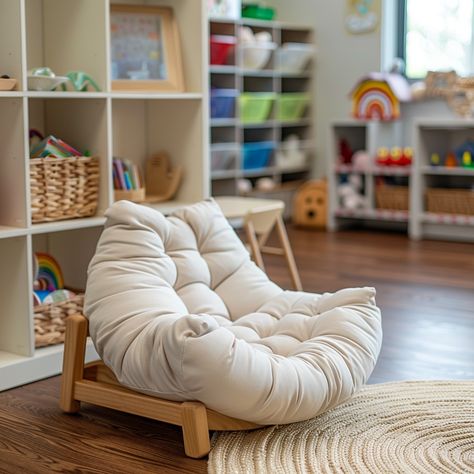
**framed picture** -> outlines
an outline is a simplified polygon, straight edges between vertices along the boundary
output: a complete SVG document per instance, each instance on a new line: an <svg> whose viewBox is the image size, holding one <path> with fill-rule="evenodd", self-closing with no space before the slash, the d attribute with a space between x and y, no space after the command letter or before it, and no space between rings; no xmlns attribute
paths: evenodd
<svg viewBox="0 0 474 474"><path fill-rule="evenodd" d="M184 91L184 87L181 54L177 24L172 9L167 7L129 5L112 4L110 14L111 48L111 67L112 89L124 91L151 91L180 92Z"/></svg>

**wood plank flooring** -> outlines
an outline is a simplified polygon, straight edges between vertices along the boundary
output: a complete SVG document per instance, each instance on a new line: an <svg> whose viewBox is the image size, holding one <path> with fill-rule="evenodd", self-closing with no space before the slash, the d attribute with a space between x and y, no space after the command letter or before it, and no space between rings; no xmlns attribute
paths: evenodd
<svg viewBox="0 0 474 474"><path fill-rule="evenodd" d="M328 234L290 228L290 236L305 290L317 292L334 291L342 287L373 286L377 288L377 301L383 312L384 342L380 359L369 382L374 383L406 379L474 379L474 245L431 241L411 242L404 235L355 231ZM62 415L57 406L59 378L55 378L0 393L0 473L14 474L64 472L73 473L195 473L206 472L206 460L192 460L184 457L180 428L91 406L86 404L79 415ZM290 280L280 258L266 258L268 274L278 283L289 286Z"/></svg>

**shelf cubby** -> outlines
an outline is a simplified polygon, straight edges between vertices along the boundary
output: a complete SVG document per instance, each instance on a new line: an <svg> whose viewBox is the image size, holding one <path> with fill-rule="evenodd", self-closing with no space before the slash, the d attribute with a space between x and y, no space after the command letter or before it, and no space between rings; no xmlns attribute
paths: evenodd
<svg viewBox="0 0 474 474"><path fill-rule="evenodd" d="M2 202L0 209L0 225L11 227L27 227L26 172L25 167L25 158L26 154L25 147L24 108L24 98L10 98L2 97L0 101L0 140L1 146L0 169L0 195Z"/></svg>
<svg viewBox="0 0 474 474"><path fill-rule="evenodd" d="M24 76L22 68L22 53L21 30L18 26L20 25L22 20L21 13L21 2L16 0L0 0L0 42L1 46L0 51L0 75L7 75L17 80L17 83L14 90L23 90L23 80Z"/></svg>
<svg viewBox="0 0 474 474"><path fill-rule="evenodd" d="M108 88L107 69L108 65L107 44L107 30L104 26L107 18L107 0L25 0L26 20L26 32L27 70L46 66L52 69L57 75L61 76L71 71L84 71L92 77L103 91ZM58 28L66 23L68 28Z"/></svg>
<svg viewBox="0 0 474 474"><path fill-rule="evenodd" d="M87 267L95 251L99 237L102 231L101 227L86 228L32 235L32 248L33 252L44 252L52 255L59 265L63 274L65 285L72 289L81 290L85 290L86 285Z"/></svg>
<svg viewBox="0 0 474 474"><path fill-rule="evenodd" d="M33 349L32 333L30 319L32 300L32 278L29 264L30 252L29 237L25 236L2 239L0 247L0 257L5 269L0 277L0 368L2 363L1 352L27 356L32 356Z"/></svg>
<svg viewBox="0 0 474 474"><path fill-rule="evenodd" d="M99 157L100 165L100 179L98 215L102 215L110 204L109 185L111 169L109 161L108 138L107 99L64 99L59 97L49 99L29 98L28 102L29 122L29 127L37 130L45 136L53 135L65 141L82 152L88 151L91 155Z"/></svg>
<svg viewBox="0 0 474 474"><path fill-rule="evenodd" d="M195 159L196 151L202 149L208 135L207 130L203 126L202 115L203 111L200 101L160 101L128 100L112 99L112 118L113 156L129 159L138 164L143 173L146 160L155 154L164 151L170 155L173 165L182 165L185 172L175 200L182 202L192 202L202 199L202 190L207 188L208 184L202 167L204 163Z"/></svg>

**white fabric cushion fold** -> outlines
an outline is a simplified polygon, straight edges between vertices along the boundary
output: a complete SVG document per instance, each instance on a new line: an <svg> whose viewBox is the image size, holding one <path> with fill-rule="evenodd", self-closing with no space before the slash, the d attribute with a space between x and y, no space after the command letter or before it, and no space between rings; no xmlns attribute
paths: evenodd
<svg viewBox="0 0 474 474"><path fill-rule="evenodd" d="M248 252L212 199L178 210L167 218L153 209L124 201L117 202L106 212L107 222L89 268L84 310L90 324L90 333L98 353L124 386L150 395L177 401L196 400L225 415L262 424L288 423L308 419L343 402L365 383L377 360L382 338L380 312L375 303L373 288L344 289L333 294L313 294L281 290L250 259Z"/></svg>

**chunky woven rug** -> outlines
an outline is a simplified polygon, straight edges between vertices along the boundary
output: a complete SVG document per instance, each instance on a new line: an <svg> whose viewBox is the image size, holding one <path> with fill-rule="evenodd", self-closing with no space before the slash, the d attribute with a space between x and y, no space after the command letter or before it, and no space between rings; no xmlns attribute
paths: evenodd
<svg viewBox="0 0 474 474"><path fill-rule="evenodd" d="M369 385L348 401L332 410L311 420L287 425L274 426L254 431L215 433L208 465L210 474L233 473L400 473L435 474L474 473L474 381L449 381L443 382L418 381Z"/></svg>

